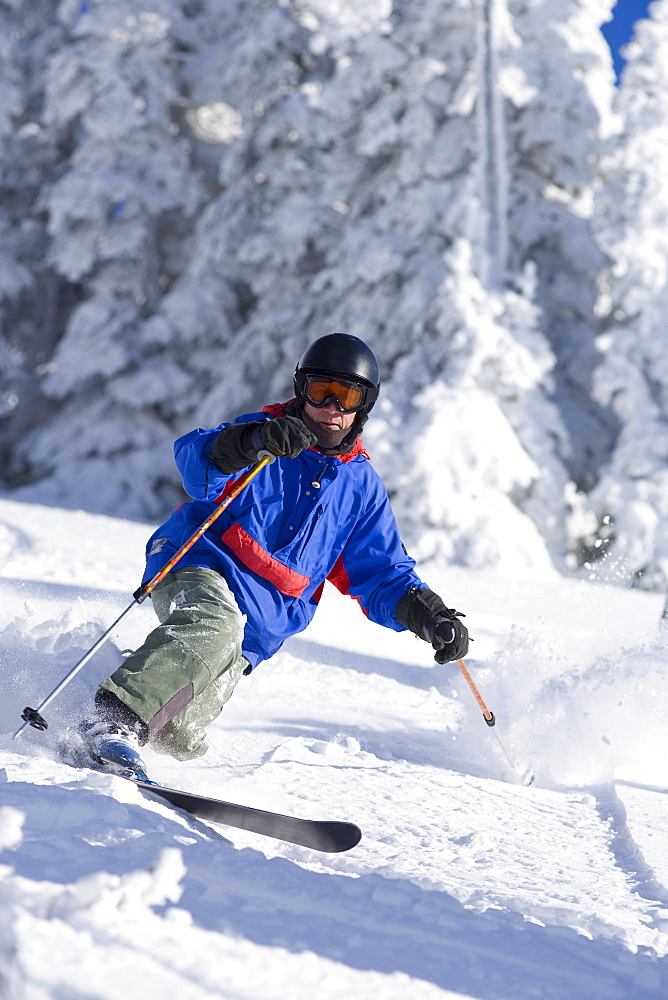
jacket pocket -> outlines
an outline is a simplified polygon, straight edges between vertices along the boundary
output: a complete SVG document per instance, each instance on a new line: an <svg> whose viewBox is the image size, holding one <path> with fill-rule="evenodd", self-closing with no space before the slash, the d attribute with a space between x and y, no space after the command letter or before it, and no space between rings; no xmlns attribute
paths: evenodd
<svg viewBox="0 0 668 1000"><path fill-rule="evenodd" d="M305 529L302 537L295 540L297 544L296 553L297 557L301 559L304 555L322 519L324 512L324 508L321 504L316 510Z"/></svg>

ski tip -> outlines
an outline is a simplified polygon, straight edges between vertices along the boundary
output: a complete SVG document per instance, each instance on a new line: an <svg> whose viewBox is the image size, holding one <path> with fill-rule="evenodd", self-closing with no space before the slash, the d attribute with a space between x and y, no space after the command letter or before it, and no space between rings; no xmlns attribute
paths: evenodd
<svg viewBox="0 0 668 1000"><path fill-rule="evenodd" d="M315 837L309 839L309 843L304 842L302 846L307 846L326 853L343 853L357 846L362 838L362 832L359 827L352 823L337 821L316 821L317 833Z"/></svg>
<svg viewBox="0 0 668 1000"><path fill-rule="evenodd" d="M354 824L348 824L349 829L348 834L348 845L341 850L349 850L357 846L360 842L362 838L362 832L360 828Z"/></svg>

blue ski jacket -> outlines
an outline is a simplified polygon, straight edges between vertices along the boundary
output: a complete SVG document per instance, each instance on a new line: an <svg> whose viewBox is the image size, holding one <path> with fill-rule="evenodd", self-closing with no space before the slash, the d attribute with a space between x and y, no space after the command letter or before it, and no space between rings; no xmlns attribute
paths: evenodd
<svg viewBox="0 0 668 1000"><path fill-rule="evenodd" d="M330 458L311 447L294 459L280 458L263 468L180 560L177 566L206 566L220 573L227 581L246 620L242 651L252 667L276 653L286 638L305 629L315 613L326 580L356 599L370 620L399 632L405 629L393 615L398 601L411 586L426 587L414 572L414 561L405 552L385 488L358 438L350 453ZM181 505L149 539L144 583L151 579L229 493L241 473L225 476L209 457L213 441L226 424L210 430L196 429L175 441L175 456L185 489L192 500ZM236 423L281 417L284 404L274 404L259 412L238 417Z"/></svg>

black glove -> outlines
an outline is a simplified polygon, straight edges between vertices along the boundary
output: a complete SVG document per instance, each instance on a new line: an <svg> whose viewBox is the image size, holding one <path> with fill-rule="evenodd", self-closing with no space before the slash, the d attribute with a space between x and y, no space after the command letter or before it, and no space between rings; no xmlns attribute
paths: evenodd
<svg viewBox="0 0 668 1000"><path fill-rule="evenodd" d="M398 603L395 612L396 619L403 625L419 637L431 643L436 651L435 660L440 664L463 657L468 653L469 643L468 631L460 619L462 613L447 608L440 597L427 588L411 587Z"/></svg>
<svg viewBox="0 0 668 1000"><path fill-rule="evenodd" d="M278 457L295 458L304 450L316 444L317 438L298 417L286 416L264 421L258 424L252 436L253 446L257 448L257 452L265 450Z"/></svg>
<svg viewBox="0 0 668 1000"><path fill-rule="evenodd" d="M277 418L230 425L222 430L215 439L211 448L210 457L219 470L226 475L239 471L258 461L258 452L267 451L279 457L295 457L305 448L310 447L318 441L299 418L288 416Z"/></svg>
<svg viewBox="0 0 668 1000"><path fill-rule="evenodd" d="M435 650L434 659L440 664L463 658L468 653L469 645L468 631L459 618L462 613L447 609L448 616L440 616L436 618L428 625L427 630L431 630L431 634L428 638Z"/></svg>

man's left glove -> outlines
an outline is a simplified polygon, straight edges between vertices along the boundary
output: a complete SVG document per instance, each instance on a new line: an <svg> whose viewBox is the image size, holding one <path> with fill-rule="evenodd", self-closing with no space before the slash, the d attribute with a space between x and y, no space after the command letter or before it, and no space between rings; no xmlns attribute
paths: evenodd
<svg viewBox="0 0 668 1000"><path fill-rule="evenodd" d="M441 598L429 589L411 587L398 603L395 612L396 619L403 625L419 637L431 643L435 651L435 660L440 664L462 658L467 654L469 646L468 630L460 620L462 613L446 607Z"/></svg>
<svg viewBox="0 0 668 1000"><path fill-rule="evenodd" d="M429 640L436 651L434 657L435 661L441 664L462 658L468 653L469 645L468 631L464 625L459 619L462 613L447 608L448 616L440 616L436 618L427 627L427 631L432 631Z"/></svg>

